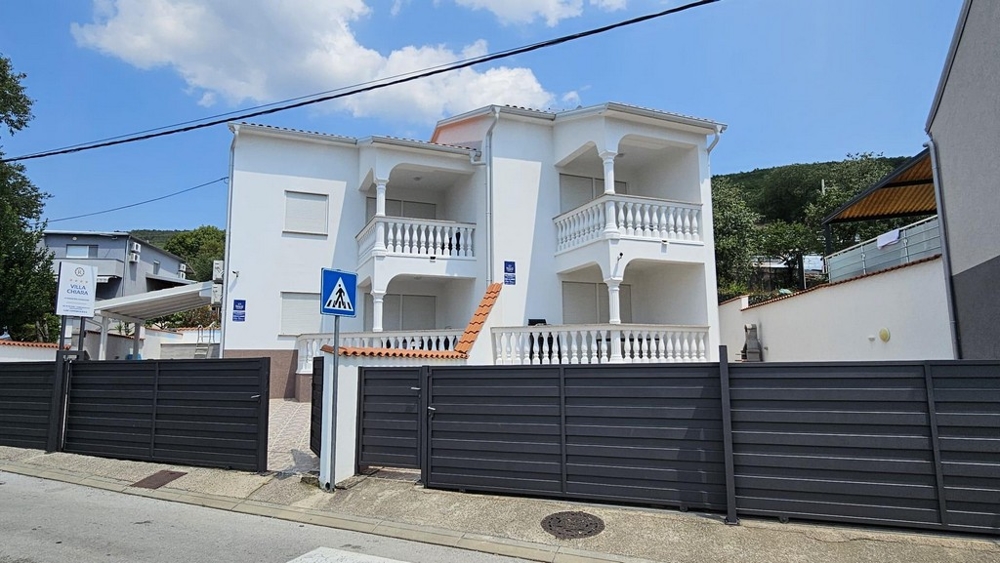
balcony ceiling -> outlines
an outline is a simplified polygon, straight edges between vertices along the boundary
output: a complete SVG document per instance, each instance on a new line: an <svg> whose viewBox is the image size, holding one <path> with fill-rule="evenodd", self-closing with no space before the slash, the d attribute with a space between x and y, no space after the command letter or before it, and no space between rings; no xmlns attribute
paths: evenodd
<svg viewBox="0 0 1000 563"><path fill-rule="evenodd" d="M926 215L933 215L937 213L929 149L925 150L904 163L875 185L860 193L823 220L824 224L877 219Z"/></svg>
<svg viewBox="0 0 1000 563"><path fill-rule="evenodd" d="M400 190L443 191L448 189L461 179L466 178L467 174L437 169L418 167L407 167L397 166L390 174L388 185L390 191Z"/></svg>

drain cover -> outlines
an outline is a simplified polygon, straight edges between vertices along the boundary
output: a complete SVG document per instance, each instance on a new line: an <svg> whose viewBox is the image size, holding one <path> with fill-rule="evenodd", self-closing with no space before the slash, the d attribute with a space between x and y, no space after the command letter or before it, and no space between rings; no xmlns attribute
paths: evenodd
<svg viewBox="0 0 1000 563"><path fill-rule="evenodd" d="M605 526L603 520L593 515L577 511L569 511L551 514L541 521L541 525L544 530L559 539L576 539L594 536L602 532Z"/></svg>
<svg viewBox="0 0 1000 563"><path fill-rule="evenodd" d="M170 482L186 474L185 472L161 470L129 486L150 489L157 489Z"/></svg>

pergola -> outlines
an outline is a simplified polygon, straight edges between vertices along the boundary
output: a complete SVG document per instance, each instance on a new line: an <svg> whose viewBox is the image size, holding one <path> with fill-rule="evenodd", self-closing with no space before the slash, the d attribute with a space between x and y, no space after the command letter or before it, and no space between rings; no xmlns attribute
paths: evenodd
<svg viewBox="0 0 1000 563"><path fill-rule="evenodd" d="M187 285L96 302L95 313L101 317L101 329L98 360L105 360L109 324L112 319L134 323L138 326L133 337L133 358L138 357L140 326L148 319L186 311L207 305L212 302L212 281Z"/></svg>

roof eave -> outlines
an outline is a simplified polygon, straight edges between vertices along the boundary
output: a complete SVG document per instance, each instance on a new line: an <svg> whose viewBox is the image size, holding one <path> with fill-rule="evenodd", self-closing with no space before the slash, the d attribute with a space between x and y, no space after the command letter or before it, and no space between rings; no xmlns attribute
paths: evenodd
<svg viewBox="0 0 1000 563"><path fill-rule="evenodd" d="M841 220L836 220L836 217L862 200L868 197L873 193L887 186L911 167L918 163L923 159L929 157L929 149L924 149L920 153L909 159L892 171L884 178L874 185L864 190L846 202L822 220L823 225L833 223L853 221L868 220L863 218L853 218Z"/></svg>
<svg viewBox="0 0 1000 563"><path fill-rule="evenodd" d="M953 66L958 47L960 43L971 8L972 0L964 0L961 12L956 23L956 27L952 39L946 59L931 106L930 111L925 126L925 132L930 136L930 131L943 97L944 91Z"/></svg>

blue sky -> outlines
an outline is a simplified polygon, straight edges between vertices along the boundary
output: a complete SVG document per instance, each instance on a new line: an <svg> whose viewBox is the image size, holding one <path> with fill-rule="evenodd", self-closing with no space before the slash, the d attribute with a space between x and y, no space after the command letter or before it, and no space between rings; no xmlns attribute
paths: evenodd
<svg viewBox="0 0 1000 563"><path fill-rule="evenodd" d="M961 5L961 0L725 0L705 7L438 78L369 95L258 118L254 122L362 137L374 134L429 139L435 120L492 102L560 109L617 101L718 120L730 126L711 158L714 174L794 163L839 160L849 153L868 151L894 156L917 154L926 139L923 128ZM138 131L349 85L380 76L523 45L679 5L656 0L226 0L5 0L0 7L0 52L29 77L23 82L35 103L31 126L13 137L0 131L2 150L9 157ZM226 176L231 135L225 125L172 137L26 162L29 178L49 195L45 216L51 220L135 203ZM88 230L185 229L207 224L225 227L226 187L219 183L159 202L109 214L50 224L50 228Z"/></svg>

